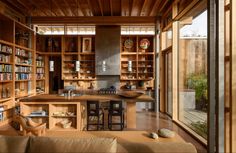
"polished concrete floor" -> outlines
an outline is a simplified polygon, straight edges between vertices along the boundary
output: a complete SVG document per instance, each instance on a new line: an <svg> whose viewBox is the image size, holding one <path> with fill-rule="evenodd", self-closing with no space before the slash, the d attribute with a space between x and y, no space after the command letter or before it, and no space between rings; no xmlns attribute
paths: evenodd
<svg viewBox="0 0 236 153"><path fill-rule="evenodd" d="M161 128L167 128L172 130L179 134L186 142L189 142L193 144L197 149L198 153L205 153L207 152L205 147L200 143L197 141L181 128L174 123L172 121L167 115L160 113L158 113L143 111L141 112L137 112L137 116L136 119L137 123L137 127L135 130L139 130L152 131L154 132ZM15 130L11 127L7 125L5 126L0 127L0 134L12 135L16 135L18 134L16 130ZM134 129L124 129L127 131L131 130L133 131Z"/></svg>

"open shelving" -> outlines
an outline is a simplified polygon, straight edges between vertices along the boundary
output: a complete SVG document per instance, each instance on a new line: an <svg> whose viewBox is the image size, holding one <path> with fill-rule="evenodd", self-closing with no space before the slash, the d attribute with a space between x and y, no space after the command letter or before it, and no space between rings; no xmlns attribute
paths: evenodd
<svg viewBox="0 0 236 153"><path fill-rule="evenodd" d="M147 87L152 87L153 89L154 81L153 83L154 77L154 72L155 68L154 63L155 65L154 52L154 36L145 36L129 35L127 36L121 36L121 74L120 78L121 82L121 89L125 89L127 84L131 85L135 88L145 89L145 85ZM149 45L145 46L145 44L146 43Z"/></svg>

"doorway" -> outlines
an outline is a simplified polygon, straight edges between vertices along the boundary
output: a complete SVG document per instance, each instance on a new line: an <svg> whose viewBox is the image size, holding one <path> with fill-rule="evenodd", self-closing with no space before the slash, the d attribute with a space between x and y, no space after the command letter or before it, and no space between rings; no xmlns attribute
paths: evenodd
<svg viewBox="0 0 236 153"><path fill-rule="evenodd" d="M62 71L61 73L62 68L61 61L61 56L53 56L48 59L50 59L54 61L54 70L53 72L49 72L49 94L57 94L59 89L63 89L64 88L63 85L64 84L62 78L61 79L62 74L61 76Z"/></svg>

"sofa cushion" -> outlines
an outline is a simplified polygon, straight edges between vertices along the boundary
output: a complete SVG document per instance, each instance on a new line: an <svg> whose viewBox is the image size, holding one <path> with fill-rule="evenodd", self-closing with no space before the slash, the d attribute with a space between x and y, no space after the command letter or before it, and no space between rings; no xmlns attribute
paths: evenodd
<svg viewBox="0 0 236 153"><path fill-rule="evenodd" d="M191 143L177 142L148 142L132 143L128 142L130 143L119 143L117 146L117 153L171 153L197 153L196 149Z"/></svg>
<svg viewBox="0 0 236 153"><path fill-rule="evenodd" d="M59 137L61 138L53 137L31 137L29 141L30 141L30 145L29 148L28 153L66 153L102 153L100 152L109 153L115 153L117 148L117 144L116 139L112 138L71 138Z"/></svg>
<svg viewBox="0 0 236 153"><path fill-rule="evenodd" d="M26 150L29 137L17 136L0 136L0 153L26 153Z"/></svg>

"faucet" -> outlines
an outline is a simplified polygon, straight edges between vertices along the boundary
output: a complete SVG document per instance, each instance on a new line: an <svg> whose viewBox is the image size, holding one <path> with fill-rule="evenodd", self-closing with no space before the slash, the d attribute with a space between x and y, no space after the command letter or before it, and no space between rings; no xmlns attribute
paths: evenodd
<svg viewBox="0 0 236 153"><path fill-rule="evenodd" d="M69 99L71 97L73 97L73 89L69 89L68 91L68 95Z"/></svg>

